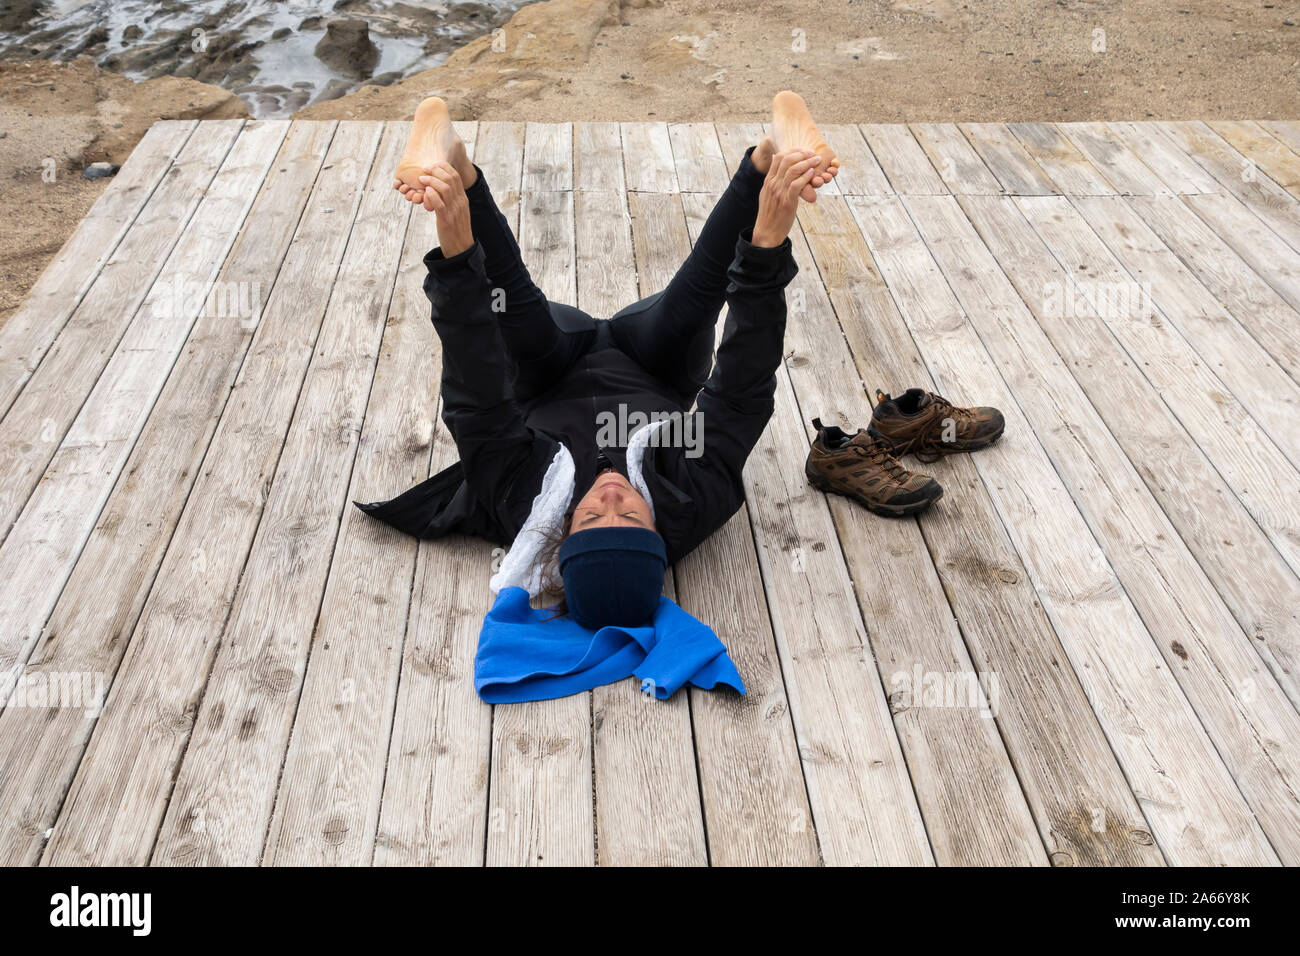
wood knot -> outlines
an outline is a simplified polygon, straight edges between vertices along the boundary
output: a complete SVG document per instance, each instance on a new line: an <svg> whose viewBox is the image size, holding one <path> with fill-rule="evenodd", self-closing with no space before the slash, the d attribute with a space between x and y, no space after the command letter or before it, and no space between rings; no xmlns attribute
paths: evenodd
<svg viewBox="0 0 1300 956"><path fill-rule="evenodd" d="M1154 844L1154 839L1151 833L1144 829L1136 827L1129 827L1126 831L1126 835L1130 842L1142 846L1149 846Z"/></svg>
<svg viewBox="0 0 1300 956"><path fill-rule="evenodd" d="M339 846L343 844L346 838L349 828L346 822L341 817L331 817L324 825L322 829L322 839L331 846Z"/></svg>
<svg viewBox="0 0 1300 956"><path fill-rule="evenodd" d="M896 715L910 709L910 705L907 703L908 693L904 690L896 690L890 694L888 699L891 715Z"/></svg>
<svg viewBox="0 0 1300 956"><path fill-rule="evenodd" d="M160 723L164 732L175 735L182 735L187 734L193 729L194 721L193 716L187 713L167 714Z"/></svg>
<svg viewBox="0 0 1300 956"><path fill-rule="evenodd" d="M296 683L297 676L294 667L283 665L275 666L268 664L257 667L253 684L257 687L275 694L285 694L292 690Z"/></svg>

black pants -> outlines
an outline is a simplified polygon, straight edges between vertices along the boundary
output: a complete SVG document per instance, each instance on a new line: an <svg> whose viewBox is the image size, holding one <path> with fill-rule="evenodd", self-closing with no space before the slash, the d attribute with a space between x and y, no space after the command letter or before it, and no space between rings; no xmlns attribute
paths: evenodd
<svg viewBox="0 0 1300 956"><path fill-rule="evenodd" d="M707 220L691 253L665 289L625 308L610 319L610 333L617 347L657 378L679 392L687 409L708 377L712 364L716 323L725 302L728 267L734 257L739 233L754 226L764 176L751 163L751 146ZM495 318L513 363L515 396L523 401L541 392L559 379L596 339L594 320L577 308L548 300L530 277L507 221L496 205L481 169L475 184L467 190L473 234L484 250L486 275L501 295L501 309Z"/></svg>

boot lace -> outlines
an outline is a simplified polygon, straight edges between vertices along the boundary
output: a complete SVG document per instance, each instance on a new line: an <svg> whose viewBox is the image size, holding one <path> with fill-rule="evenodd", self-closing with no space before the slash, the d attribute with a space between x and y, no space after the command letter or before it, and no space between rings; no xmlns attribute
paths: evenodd
<svg viewBox="0 0 1300 956"><path fill-rule="evenodd" d="M942 458L948 450L942 439L942 428L936 428L916 437L900 453L913 453L922 463L932 463ZM972 420L972 410L955 405L945 398L932 392L926 392L930 397L930 404L938 409L941 416L939 421L948 418L964 422Z"/></svg>
<svg viewBox="0 0 1300 956"><path fill-rule="evenodd" d="M905 483L911 475L890 452L885 444L872 436L868 435L868 444L856 444L854 447L860 449L860 454L874 464L878 466L900 484Z"/></svg>

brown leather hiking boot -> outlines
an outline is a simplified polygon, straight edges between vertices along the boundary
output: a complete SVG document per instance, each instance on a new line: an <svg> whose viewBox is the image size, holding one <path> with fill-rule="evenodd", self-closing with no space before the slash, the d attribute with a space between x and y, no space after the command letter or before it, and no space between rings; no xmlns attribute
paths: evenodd
<svg viewBox="0 0 1300 956"><path fill-rule="evenodd" d="M881 439L894 455L915 454L922 462L932 462L947 454L973 451L990 445L1002 435L1004 428L1004 417L998 409L990 407L963 408L955 406L940 395L914 387L896 398L877 390L877 403L867 432Z"/></svg>
<svg viewBox="0 0 1300 956"><path fill-rule="evenodd" d="M818 418L811 421L817 431L805 465L806 476L813 486L823 491L836 493L853 499L874 513L894 517L912 515L924 510L944 494L941 485L932 477L907 470L891 455L884 444L860 428L852 437L837 426L824 426Z"/></svg>

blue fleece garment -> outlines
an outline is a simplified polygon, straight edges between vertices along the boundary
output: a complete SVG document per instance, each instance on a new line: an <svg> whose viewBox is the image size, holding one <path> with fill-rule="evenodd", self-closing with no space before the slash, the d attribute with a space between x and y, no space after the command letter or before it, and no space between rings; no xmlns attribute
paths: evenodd
<svg viewBox="0 0 1300 956"><path fill-rule="evenodd" d="M724 684L744 695L744 683L715 632L663 596L649 626L629 628L608 626L592 631L566 616L552 619L552 610L531 608L527 591L519 587L502 588L484 621L475 658L475 688L484 702L507 703L564 697L632 676L641 679L643 691L652 689L659 700L668 699L686 682L706 690Z"/></svg>

